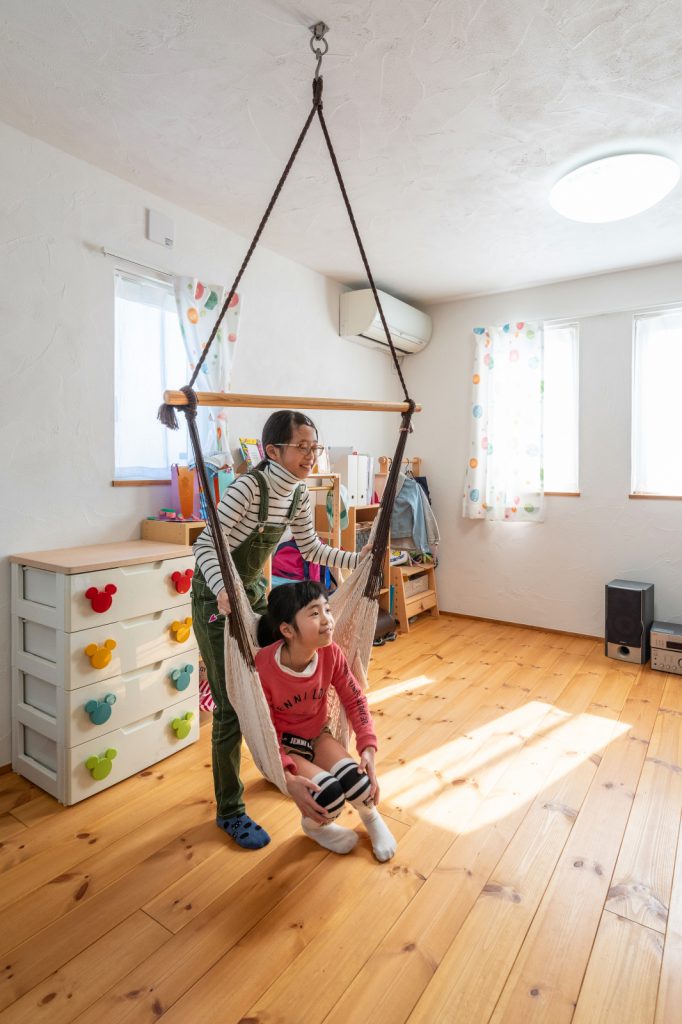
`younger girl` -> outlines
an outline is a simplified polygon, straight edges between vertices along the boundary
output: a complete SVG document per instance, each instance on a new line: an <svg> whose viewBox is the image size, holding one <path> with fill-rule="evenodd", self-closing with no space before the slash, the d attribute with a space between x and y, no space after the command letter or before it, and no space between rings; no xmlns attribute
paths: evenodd
<svg viewBox="0 0 682 1024"><path fill-rule="evenodd" d="M377 740L367 701L340 648L333 641L333 620L325 590L318 582L308 580L276 587L269 594L267 611L258 624L258 641L262 648L256 656L256 664L276 731L290 795L302 812L302 827L305 834L325 848L343 855L351 851L358 841L355 831L334 824L347 800L356 808L371 840L374 856L380 861L388 861L395 853L396 841L377 810L379 792L374 763ZM328 725L327 693L331 686L336 690L355 734L360 763L352 759L346 749L334 739Z"/></svg>

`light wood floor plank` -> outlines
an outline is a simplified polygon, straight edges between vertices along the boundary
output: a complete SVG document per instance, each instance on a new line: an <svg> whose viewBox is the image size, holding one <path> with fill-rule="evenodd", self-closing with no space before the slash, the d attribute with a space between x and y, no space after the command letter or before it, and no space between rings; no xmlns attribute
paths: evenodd
<svg viewBox="0 0 682 1024"><path fill-rule="evenodd" d="M679 1024L680 1012L682 1005L682 818L679 827L676 858L671 895L656 1011L655 1024Z"/></svg>
<svg viewBox="0 0 682 1024"><path fill-rule="evenodd" d="M653 1024L656 1003L657 985L664 940L659 932L642 926L605 910L600 923L573 1019L574 1024Z"/></svg>
<svg viewBox="0 0 682 1024"><path fill-rule="evenodd" d="M562 1024L571 1020L607 893L661 698L664 676L645 669L637 677L621 716L622 732L609 746L601 761L592 786L574 826L491 1020L504 1023L546 1021Z"/></svg>
<svg viewBox="0 0 682 1024"><path fill-rule="evenodd" d="M92 1003L138 963L146 959L170 939L170 933L148 917L141 911L137 911L27 993L0 1014L0 1024L67 1024Z"/></svg>
<svg viewBox="0 0 682 1024"><path fill-rule="evenodd" d="M682 686L678 677L668 677L660 711L657 718L610 889L606 906L615 913L665 933L676 852L679 822L682 811Z"/></svg>
<svg viewBox="0 0 682 1024"><path fill-rule="evenodd" d="M213 813L200 780L194 787L184 786L177 796L177 805L149 819L142 825L100 851L86 845L82 847L83 858L66 872L55 875L47 883L36 888L3 910L3 937L0 941L0 956L11 955L11 950L60 919L77 907L81 907L118 880L135 870L137 865L153 856L186 829L195 827L211 819Z"/></svg>

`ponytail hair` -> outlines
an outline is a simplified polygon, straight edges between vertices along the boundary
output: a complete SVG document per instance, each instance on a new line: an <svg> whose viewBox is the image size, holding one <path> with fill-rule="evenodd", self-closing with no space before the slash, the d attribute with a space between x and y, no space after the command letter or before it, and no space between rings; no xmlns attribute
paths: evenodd
<svg viewBox="0 0 682 1024"><path fill-rule="evenodd" d="M285 623L290 625L295 629L295 618L299 611L315 600L328 597L326 589L318 582L310 579L274 587L269 594L267 612L260 618L257 628L257 639L260 647L265 647L283 638L280 627Z"/></svg>
<svg viewBox="0 0 682 1024"><path fill-rule="evenodd" d="M280 410L272 414L267 420L263 428L261 442L265 457L254 469L261 471L268 465L269 459L267 452L268 445L274 445L290 443L295 426L306 426L314 429L317 438L318 433L314 422L307 416L299 411L289 410Z"/></svg>

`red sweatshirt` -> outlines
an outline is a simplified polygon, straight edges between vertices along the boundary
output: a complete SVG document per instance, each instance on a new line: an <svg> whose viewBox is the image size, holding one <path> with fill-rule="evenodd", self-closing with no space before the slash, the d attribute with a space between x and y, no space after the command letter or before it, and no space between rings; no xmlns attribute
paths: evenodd
<svg viewBox="0 0 682 1024"><path fill-rule="evenodd" d="M277 642L260 650L256 656L256 666L267 700L280 747L280 753L284 768L296 774L295 762L281 748L282 733L290 733L306 739L313 739L320 735L328 720L327 693L330 686L335 688L355 734L358 753L371 746L377 749L377 739L367 701L340 648L335 643L317 650L317 667L312 675L295 675L283 670L277 662L276 653L283 643Z"/></svg>

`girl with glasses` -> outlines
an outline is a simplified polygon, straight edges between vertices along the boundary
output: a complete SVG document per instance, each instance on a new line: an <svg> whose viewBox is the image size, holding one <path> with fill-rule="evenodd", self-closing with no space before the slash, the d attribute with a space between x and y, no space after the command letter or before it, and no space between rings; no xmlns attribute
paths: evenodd
<svg viewBox="0 0 682 1024"><path fill-rule="evenodd" d="M217 508L222 531L254 612L265 614L267 607L264 566L288 526L304 560L332 568L353 569L372 546L366 545L358 554L325 545L316 534L310 497L304 482L311 473L320 451L317 430L312 420L299 411L284 410L271 414L262 431L262 442L265 459L252 471L237 478L224 493ZM211 529L208 524L193 547L198 566L192 581L193 626L213 698L212 757L218 826L241 847L258 850L269 842L269 835L246 814L240 775L241 733L238 718L228 699L225 681L224 646L224 616L231 612L223 584Z"/></svg>

